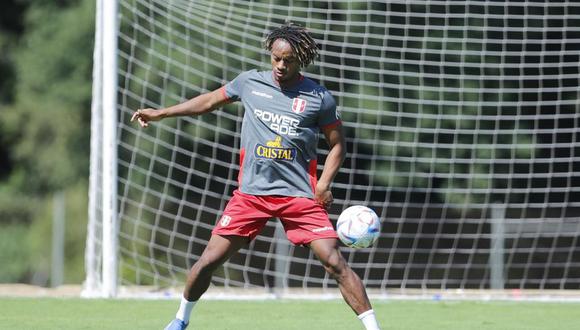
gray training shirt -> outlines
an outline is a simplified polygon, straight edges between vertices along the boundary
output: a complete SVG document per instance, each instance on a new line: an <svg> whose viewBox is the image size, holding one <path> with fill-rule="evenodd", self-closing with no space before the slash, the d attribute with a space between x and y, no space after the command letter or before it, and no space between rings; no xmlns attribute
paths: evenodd
<svg viewBox="0 0 580 330"><path fill-rule="evenodd" d="M321 127L333 127L341 123L334 99L328 90L309 79L302 76L294 86L283 89L273 80L272 71L259 72L252 70L242 73L223 87L222 91L230 101L242 101L245 111L242 125L240 159L241 167L239 177L239 190L244 193L254 195L271 195L304 197L313 198L316 181L316 171L318 135Z"/></svg>

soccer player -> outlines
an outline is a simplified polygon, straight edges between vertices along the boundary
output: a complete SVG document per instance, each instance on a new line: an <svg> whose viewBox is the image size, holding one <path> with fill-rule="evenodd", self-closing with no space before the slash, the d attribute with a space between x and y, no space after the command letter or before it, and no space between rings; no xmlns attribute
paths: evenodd
<svg viewBox="0 0 580 330"><path fill-rule="evenodd" d="M231 256L257 236L270 218L280 218L288 239L294 244L307 246L313 251L331 277L336 280L343 298L356 314L367 330L379 330L376 318L361 280L349 266L339 251L337 237L326 210L333 201L330 186L345 157L346 147L340 118L332 95L324 88L301 74L301 69L311 63L318 54L317 44L306 29L292 23L287 23L269 32L263 45L271 54L272 70L261 72L254 70L244 72L219 89L203 94L177 105L161 109L140 109L134 113L131 120L137 120L142 127L166 117L199 115L213 110L231 102L241 101L245 109L241 137L239 185L216 224L204 252L189 272L180 306L175 318L165 329L186 329L193 307L210 285L213 272ZM320 178L317 178L317 144L320 130L328 142L329 150Z"/></svg>

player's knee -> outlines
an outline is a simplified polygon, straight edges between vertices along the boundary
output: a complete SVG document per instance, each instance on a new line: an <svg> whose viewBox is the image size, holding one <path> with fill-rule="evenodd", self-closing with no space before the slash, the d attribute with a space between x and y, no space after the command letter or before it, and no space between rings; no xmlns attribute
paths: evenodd
<svg viewBox="0 0 580 330"><path fill-rule="evenodd" d="M193 265L192 270L193 271L197 273L201 276L207 276L213 274L213 273L220 265L221 264L218 259L207 256L202 255L198 261Z"/></svg>
<svg viewBox="0 0 580 330"><path fill-rule="evenodd" d="M328 273L335 278L340 278L345 272L348 267L344 259L338 251L334 251L328 255L329 256L322 261L323 265Z"/></svg>

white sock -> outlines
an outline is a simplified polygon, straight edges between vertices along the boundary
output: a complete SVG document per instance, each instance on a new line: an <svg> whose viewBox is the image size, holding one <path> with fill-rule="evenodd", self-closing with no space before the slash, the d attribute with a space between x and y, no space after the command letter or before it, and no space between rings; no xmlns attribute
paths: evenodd
<svg viewBox="0 0 580 330"><path fill-rule="evenodd" d="M191 313L192 310L197 301L189 301L182 297L179 309L176 314L176 318L181 320L187 324L189 321Z"/></svg>
<svg viewBox="0 0 580 330"><path fill-rule="evenodd" d="M380 330L380 329L375 316L374 310L371 309L367 311L362 313L357 316L362 322L365 327L366 330Z"/></svg>

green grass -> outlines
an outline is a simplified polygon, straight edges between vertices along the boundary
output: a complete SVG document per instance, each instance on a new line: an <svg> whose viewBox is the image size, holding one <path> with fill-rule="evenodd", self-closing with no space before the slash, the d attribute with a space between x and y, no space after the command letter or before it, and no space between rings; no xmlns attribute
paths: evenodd
<svg viewBox="0 0 580 330"><path fill-rule="evenodd" d="M578 327L580 304L576 303L498 302L402 301L374 301L374 308L383 330L392 329L443 329L447 330L460 329L527 329L573 329ZM171 300L98 300L43 298L0 298L0 329L162 329L175 313L179 302ZM283 300L279 301L237 301L203 300L195 307L193 320L189 329L225 330L264 329L351 330L362 329L362 325L346 305L340 300L316 301Z"/></svg>

